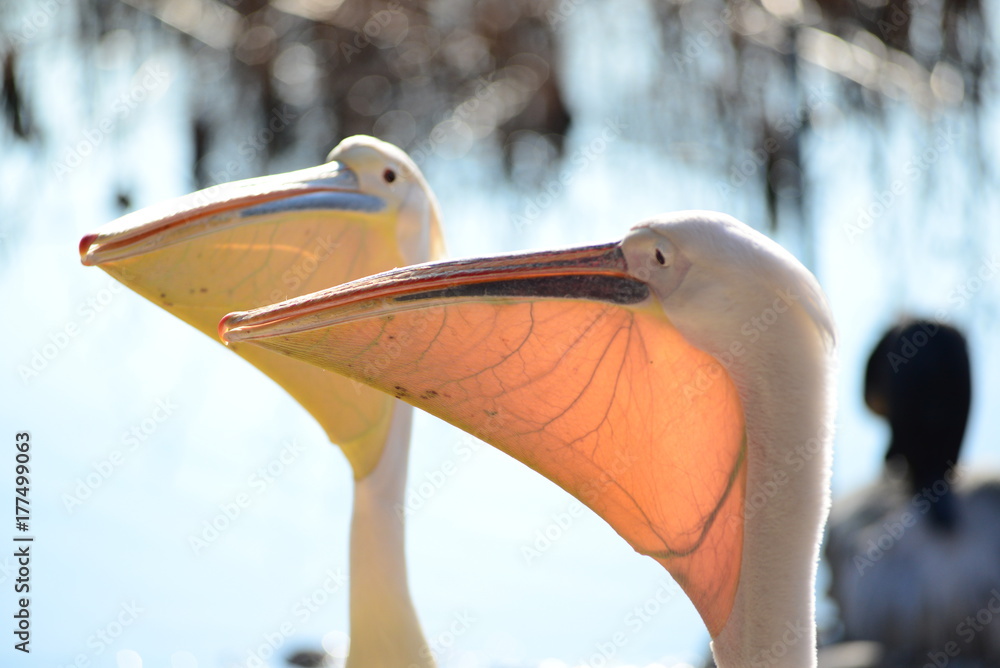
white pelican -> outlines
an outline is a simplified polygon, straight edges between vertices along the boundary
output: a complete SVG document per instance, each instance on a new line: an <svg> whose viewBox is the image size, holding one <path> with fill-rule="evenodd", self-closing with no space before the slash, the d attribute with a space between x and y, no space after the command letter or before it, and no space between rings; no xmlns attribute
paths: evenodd
<svg viewBox="0 0 1000 668"><path fill-rule="evenodd" d="M391 268L439 257L444 253L437 202L419 169L402 150L372 137L348 137L330 153L327 164L290 173L235 182L207 189L132 213L81 239L82 263L100 267L142 295L215 339L219 318L236 308L251 308ZM332 442L340 446L353 467L355 483L350 552L350 602L351 646L348 667L434 666L410 599L404 559L404 526L394 509L404 498L412 407L333 373L257 347L236 345L232 348L282 386L319 421Z"/></svg>
<svg viewBox="0 0 1000 668"><path fill-rule="evenodd" d="M712 650L721 668L761 665L807 668L816 664L814 581L822 524L828 510L833 324L826 300L813 276L782 247L729 216L704 211L665 215L635 226L621 242L573 249L441 262L396 270L253 311L230 314L220 324L221 337L232 344L253 343L355 378L410 402L474 434L551 479L603 517L633 548L663 564L693 601L713 637Z"/></svg>
<svg viewBox="0 0 1000 668"><path fill-rule="evenodd" d="M881 480L834 505L825 549L832 573L830 594L839 606L843 641L876 641L883 646L884 665L919 665L946 662L953 665L1000 664L1000 626L988 623L1000 610L1000 480L961 476L956 467L964 436L971 398L970 358L963 334L944 323L909 319L890 329L876 346L867 365L865 399L870 408L889 422L892 437L886 456L888 467Z"/></svg>

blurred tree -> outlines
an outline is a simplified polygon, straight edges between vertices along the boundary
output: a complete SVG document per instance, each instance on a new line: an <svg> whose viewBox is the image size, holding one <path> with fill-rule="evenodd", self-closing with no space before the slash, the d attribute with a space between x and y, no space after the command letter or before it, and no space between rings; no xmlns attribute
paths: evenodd
<svg viewBox="0 0 1000 668"><path fill-rule="evenodd" d="M194 179L198 187L243 176L213 164L213 149L237 116L258 128L264 140L248 154L260 162L255 171L268 171L268 161L295 146L311 146L355 133L373 134L402 146L420 161L432 152L461 157L477 142L490 141L503 151L508 174L526 173L525 184L539 183L538 172L557 165L573 114L564 97L561 53L568 25L585 0L359 0L332 2L317 0L83 0L78 6L78 38L85 53L92 53L111 32L124 28L145 39L178 41L195 62L203 80L194 86L190 118ZM943 110L967 111L978 124L992 44L981 0L649 0L666 68L680 74L687 95L711 101L707 122L725 137L718 168L723 188L753 184L764 201L772 226L788 221L810 235L807 201L811 188L803 153L816 107L829 101L803 83L803 68L818 68L836 80L835 104L878 125L888 105L907 104L932 121ZM26 141L34 134L32 100L25 72L18 65L18 40L1 40L4 122L13 137ZM687 110L673 106L679 124ZM229 83L218 86L221 71Z"/></svg>
<svg viewBox="0 0 1000 668"><path fill-rule="evenodd" d="M718 120L739 135L750 136L749 143L733 136L733 143L751 145L760 179L772 226L787 216L810 231L804 203L809 188L802 148L817 107L831 101L876 124L884 122L884 109L891 104L908 104L930 121L951 110L968 111L978 126L992 42L980 0L942 0L935 2L894 0L711 0L704 2L655 2L663 47L673 62L687 69L690 85L709 88L715 97ZM818 68L834 76L837 87L833 101L806 88L799 73L806 68ZM731 182L744 174L756 174L741 151L731 151L726 169Z"/></svg>

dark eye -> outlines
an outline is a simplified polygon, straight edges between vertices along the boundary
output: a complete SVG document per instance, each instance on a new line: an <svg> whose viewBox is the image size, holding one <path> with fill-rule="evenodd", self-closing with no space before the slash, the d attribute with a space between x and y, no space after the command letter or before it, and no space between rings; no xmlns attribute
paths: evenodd
<svg viewBox="0 0 1000 668"><path fill-rule="evenodd" d="M388 183L393 183L396 179L396 174L394 170L390 169L386 169L383 173L383 179Z"/></svg>
<svg viewBox="0 0 1000 668"><path fill-rule="evenodd" d="M665 265L665 258L663 254L660 249L656 249L655 256L657 262L661 265Z"/></svg>

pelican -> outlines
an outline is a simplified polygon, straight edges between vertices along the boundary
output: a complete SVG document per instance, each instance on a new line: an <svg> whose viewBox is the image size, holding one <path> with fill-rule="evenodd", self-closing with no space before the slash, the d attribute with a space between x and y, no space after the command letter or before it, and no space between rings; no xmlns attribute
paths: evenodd
<svg viewBox="0 0 1000 668"><path fill-rule="evenodd" d="M879 481L834 505L825 551L832 573L830 593L840 609L843 641L877 641L883 648L885 665L919 665L944 662L955 665L1000 664L1000 629L976 619L981 610L1000 613L1000 481L981 475L968 479L957 471L971 400L971 378L968 348L962 332L947 324L910 318L890 328L875 347L867 364L864 394L868 408L888 421L891 431L886 470Z"/></svg>
<svg viewBox="0 0 1000 668"><path fill-rule="evenodd" d="M712 636L712 651L721 668L761 665L801 668L816 665L814 582L822 525L828 510L834 325L819 283L789 252L744 224L723 214L694 211L660 216L635 226L621 241L571 249L438 262L388 272L259 309L230 314L219 323L221 337L232 345L251 343L344 374L407 401L483 439L555 482L602 517L639 553L654 558L670 572L692 600Z"/></svg>
<svg viewBox="0 0 1000 668"><path fill-rule="evenodd" d="M402 150L374 138L358 136L345 139L330 154L326 164L290 173L235 182L207 189L127 215L80 240L82 263L97 265L151 301L216 339L218 320L231 310L259 306L380 271L442 256L443 246L437 201L418 168ZM412 407L340 376L265 349L237 344L230 347L282 386L317 419L332 442L340 446L352 466L355 480L350 550L350 603L351 647L347 667L430 667L434 665L409 596L404 557L404 525L394 510L404 499Z"/></svg>

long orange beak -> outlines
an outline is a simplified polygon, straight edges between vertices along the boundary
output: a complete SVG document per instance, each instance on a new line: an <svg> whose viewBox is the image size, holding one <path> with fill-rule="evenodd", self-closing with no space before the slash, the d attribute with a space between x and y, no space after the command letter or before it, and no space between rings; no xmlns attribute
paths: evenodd
<svg viewBox="0 0 1000 668"><path fill-rule="evenodd" d="M729 619L738 583L742 554L746 470L744 416L736 388L718 360L688 344L669 321L647 285L631 276L619 243L566 250L434 263L394 270L272 306L226 316L218 326L224 341L256 344L345 375L392 394L483 439L552 480L603 517L634 549L662 563L688 592L714 637Z"/></svg>

